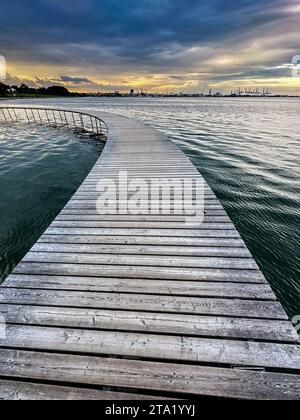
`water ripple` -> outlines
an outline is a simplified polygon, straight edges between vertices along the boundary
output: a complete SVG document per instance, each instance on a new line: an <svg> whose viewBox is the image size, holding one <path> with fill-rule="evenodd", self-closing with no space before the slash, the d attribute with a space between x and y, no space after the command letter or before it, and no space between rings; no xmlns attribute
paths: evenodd
<svg viewBox="0 0 300 420"><path fill-rule="evenodd" d="M37 240L68 201L81 183L100 154L102 146L94 140L79 137L66 130L61 130L31 125L1 124L0 129L0 189L1 193L0 210L0 282L12 271L15 266Z"/></svg>

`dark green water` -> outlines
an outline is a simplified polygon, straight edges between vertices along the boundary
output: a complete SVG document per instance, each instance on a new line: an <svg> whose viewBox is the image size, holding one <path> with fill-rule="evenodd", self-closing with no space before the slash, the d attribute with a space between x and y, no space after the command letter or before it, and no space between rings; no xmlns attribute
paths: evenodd
<svg viewBox="0 0 300 420"><path fill-rule="evenodd" d="M5 124L1 123L0 132L0 190L1 194L0 209L0 282L7 276L38 239L58 213L65 205L77 189L88 173L100 154L102 149L101 143L87 137L77 136L68 131L30 125Z"/></svg>
<svg viewBox="0 0 300 420"><path fill-rule="evenodd" d="M300 314L300 121L300 100L296 99L131 99L85 98L85 99L50 100L46 102L49 106L62 106L115 112L127 116L137 118L166 133L172 140L178 144L193 161L220 199L290 317ZM65 190L65 183L61 182L61 177L57 176L55 187L49 181L50 197L46 206L38 211L46 226L46 218L49 223L63 202L62 196L59 206L56 202L56 189L61 190L64 197L70 192L81 175L74 176L74 184ZM19 238L19 255L23 254L22 243L30 232L30 225L25 214L24 219L19 219L19 229L26 229ZM81 168L84 174L89 164L79 156L79 161L69 163L69 170L77 173ZM11 174L6 179L5 185L15 179L13 165ZM30 209L36 211L36 204L31 203L31 194L27 198ZM55 155L64 161L63 150L59 149ZM37 160L44 152L42 146L35 156ZM37 170L32 167L32 178ZM46 101L35 101L41 105ZM5 218L9 210L4 210ZM56 168L55 161L51 171ZM32 235L28 243L33 241ZM14 237L10 234L9 241Z"/></svg>

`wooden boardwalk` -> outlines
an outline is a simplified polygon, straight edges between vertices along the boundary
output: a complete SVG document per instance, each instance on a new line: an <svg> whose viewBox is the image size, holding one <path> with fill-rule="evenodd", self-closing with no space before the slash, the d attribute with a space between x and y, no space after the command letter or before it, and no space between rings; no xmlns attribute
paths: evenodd
<svg viewBox="0 0 300 420"><path fill-rule="evenodd" d="M300 385L300 354L299 339L293 327L229 218L210 188L205 183L205 221L199 226L187 226L183 215L118 215L102 216L96 212L97 181L104 178L117 178L120 170L127 170L130 178L200 178L200 174L180 149L160 133L138 122L115 115L101 113L109 128L109 140L99 160L75 195L40 239L0 288L0 314L6 318L6 337L0 340L0 399L130 399L208 397L247 399L299 399Z"/></svg>

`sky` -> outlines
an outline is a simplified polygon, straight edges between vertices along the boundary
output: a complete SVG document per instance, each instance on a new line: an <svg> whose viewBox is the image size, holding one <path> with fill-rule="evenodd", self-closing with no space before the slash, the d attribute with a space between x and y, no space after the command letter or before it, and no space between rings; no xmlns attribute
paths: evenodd
<svg viewBox="0 0 300 420"><path fill-rule="evenodd" d="M293 56L300 55L300 0L127 0L2 0L0 12L0 54L7 59L7 84L26 83L31 86L63 85L73 91L84 92L142 90L152 92L184 92L188 93L205 92L211 88L225 93L238 88L268 88L274 93L300 94L300 78L292 77L291 64Z"/></svg>

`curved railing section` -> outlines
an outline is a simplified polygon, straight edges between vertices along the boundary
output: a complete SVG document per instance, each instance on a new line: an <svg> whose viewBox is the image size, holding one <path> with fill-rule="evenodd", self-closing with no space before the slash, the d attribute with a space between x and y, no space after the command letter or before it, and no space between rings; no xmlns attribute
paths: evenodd
<svg viewBox="0 0 300 420"><path fill-rule="evenodd" d="M48 108L26 107L16 107L4 106L0 105L0 122L22 122L40 124L58 128L61 127L67 127L78 133L88 133L104 141L108 138L108 128L106 123L98 117L83 112L70 110Z"/></svg>

